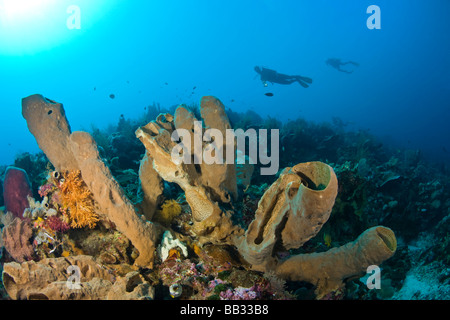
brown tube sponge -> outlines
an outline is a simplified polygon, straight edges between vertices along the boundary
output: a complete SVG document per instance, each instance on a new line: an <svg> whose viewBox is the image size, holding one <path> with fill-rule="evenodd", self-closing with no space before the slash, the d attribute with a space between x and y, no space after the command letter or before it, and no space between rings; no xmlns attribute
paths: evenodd
<svg viewBox="0 0 450 320"><path fill-rule="evenodd" d="M319 162L299 163L291 168L286 168L279 177L264 194L259 203L254 220L249 226L244 238L236 239L236 245L240 252L248 262L252 264L254 269L265 270L273 263L274 248L276 243L282 244L285 249L297 248L316 235L329 217L337 194L337 179L333 169L325 163Z"/></svg>
<svg viewBox="0 0 450 320"><path fill-rule="evenodd" d="M158 233L158 228L152 223L138 216L132 203L126 198L121 187L113 177L109 169L100 158L96 144L91 135L85 132L74 132L71 136L71 149L80 167L83 179L93 194L101 210L116 226L117 230L124 234L132 243L139 252L139 256L134 263L139 266L152 268L155 249L155 244Z"/></svg>
<svg viewBox="0 0 450 320"><path fill-rule="evenodd" d="M225 161L227 144L226 133L231 127L223 105L218 99L210 96L202 98L200 108L203 121L196 122L197 120L192 112L183 106L177 108L174 116L167 114L160 114L157 119L136 130L136 135L144 145L152 160L153 169L166 181L176 183L184 190L187 201L191 209L194 223L193 230L197 235L214 242L228 242L229 235L239 233L238 227L232 225L229 215L223 212L218 204L230 202L237 194L236 171L235 164L219 163L208 164L201 160L205 150L210 150L212 142L204 141L202 137L204 132L209 129L217 129L221 134L223 139L222 144L215 140ZM172 139L175 133L179 134L186 133L183 138L186 148L186 154L189 160L178 163L172 159L172 152L178 144ZM146 181L141 181L144 190ZM190 148L188 148L188 141L190 141Z"/></svg>
<svg viewBox="0 0 450 320"><path fill-rule="evenodd" d="M101 210L100 215L106 215L116 226L119 231L129 238L140 254L135 263L140 266L150 267L152 266L158 229L155 225L140 218L132 204L125 195L121 187L113 177L109 169L103 162L99 156L97 146L93 138L87 132L76 132L72 133L64 111L63 105L45 98L41 95L32 95L22 100L22 113L27 122L30 131L35 137L40 147L57 170L63 172L80 170L83 179L92 193Z"/></svg>
<svg viewBox="0 0 450 320"><path fill-rule="evenodd" d="M222 202L230 202L230 197L235 198L237 197L237 191L236 168L235 164L207 164L203 163L201 166L202 172L202 183L216 192ZM225 107L220 100L212 96L205 96L201 98L200 109L201 115L206 130L210 128L219 130L224 138L223 145L223 152L224 160L226 157L226 131L232 128L225 110ZM219 180L218 176L223 178Z"/></svg>
<svg viewBox="0 0 450 320"><path fill-rule="evenodd" d="M36 94L22 99L22 116L26 119L29 130L35 138L40 148L46 155L57 171L61 172L66 170L70 171L79 170L78 165L70 149L70 138L71 130L62 104L48 99L38 94Z"/></svg>
<svg viewBox="0 0 450 320"><path fill-rule="evenodd" d="M143 198L139 205L143 214L150 222L161 200L164 189L163 182L161 178L153 167L153 160L147 151L140 163L139 173L140 183L141 189L143 194Z"/></svg>
<svg viewBox="0 0 450 320"><path fill-rule="evenodd" d="M395 234L391 229L381 226L377 226L369 229L364 232L354 241L343 246L331 249L325 252L320 253L302 254L294 256L279 264L275 270L276 274L284 279L296 281L303 281L308 282L316 286L316 291L317 299L323 298L327 294L337 290L343 286L345 280L365 274L368 267L372 265L378 265L389 258L395 253L397 245Z"/></svg>

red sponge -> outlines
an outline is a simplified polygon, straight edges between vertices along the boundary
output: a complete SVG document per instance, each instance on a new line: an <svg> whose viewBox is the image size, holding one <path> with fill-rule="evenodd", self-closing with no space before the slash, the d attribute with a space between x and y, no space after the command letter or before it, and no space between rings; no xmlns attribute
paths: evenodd
<svg viewBox="0 0 450 320"><path fill-rule="evenodd" d="M7 168L3 184L3 195L5 207L6 212L9 211L15 215L13 216L23 219L23 215L24 209L29 206L27 196L32 196L32 192L31 185L26 172L22 169L11 166Z"/></svg>

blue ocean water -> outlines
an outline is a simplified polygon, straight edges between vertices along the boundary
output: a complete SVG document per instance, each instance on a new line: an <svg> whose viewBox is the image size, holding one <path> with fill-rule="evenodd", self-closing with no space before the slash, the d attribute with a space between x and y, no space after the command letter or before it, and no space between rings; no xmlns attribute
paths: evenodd
<svg viewBox="0 0 450 320"><path fill-rule="evenodd" d="M116 122L121 114L130 118L139 116L149 104L155 102L167 107L182 103L198 103L203 95L215 95L228 107L236 111L250 110L284 120L300 117L315 121L328 121L334 117L342 118L353 129L368 129L386 142L399 147L420 149L425 156L440 162L448 162L450 158L450 127L448 121L450 114L450 38L449 1L391 0L356 1L250 0L246 1L184 0L95 0L0 0L0 89L1 95L0 164L11 164L19 152L37 152L38 148L21 115L21 99L37 92L64 105L72 130L89 130L92 125L101 128ZM314 80L308 89L295 83L290 85L270 84L264 88L255 71L254 66L265 66L281 73L307 76ZM352 74L343 73L324 63L330 57L359 63ZM380 8L380 29L368 29L368 22L373 12L366 13L371 4Z"/></svg>

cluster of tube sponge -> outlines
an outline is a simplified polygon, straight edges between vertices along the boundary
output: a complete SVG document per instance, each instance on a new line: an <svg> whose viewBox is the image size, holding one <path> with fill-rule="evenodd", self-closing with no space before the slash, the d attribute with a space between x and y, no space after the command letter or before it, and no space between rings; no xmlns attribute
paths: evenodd
<svg viewBox="0 0 450 320"><path fill-rule="evenodd" d="M192 212L193 228L200 243L232 244L253 269L265 272L273 272L281 278L309 282L315 285L318 298L340 288L346 279L362 274L371 265L378 265L393 255L396 249L396 239L392 230L379 225L367 230L354 241L341 247L331 249L327 252L295 255L283 260L277 257L276 252L280 246L285 250L298 248L317 234L330 215L337 194L338 182L333 169L327 164L320 162L301 163L283 170L279 177L266 191L260 201L253 221L246 230L232 223L231 217L233 212L222 209L221 204L232 202L237 197L237 167L233 164L211 164L175 163L170 155L175 143L170 139L176 129L183 128L194 132L195 114L183 106L177 108L174 115L161 113L155 120L137 130L136 135L146 148L146 153L141 162L140 177L144 197L139 207L133 206L100 157L94 140L87 132L71 132L62 104L51 101L40 95L34 95L23 99L23 114L40 147L57 170L80 170L83 179L91 191L98 205L99 215L112 221L120 232L127 236L140 253L134 264L152 268L157 239L165 229L151 220L162 191L162 180L178 184L184 191ZM216 97L202 97L200 108L203 126L201 130L213 128L223 131L231 128L224 106ZM211 143L203 141L202 145L203 151ZM223 140L223 147L231 142Z"/></svg>

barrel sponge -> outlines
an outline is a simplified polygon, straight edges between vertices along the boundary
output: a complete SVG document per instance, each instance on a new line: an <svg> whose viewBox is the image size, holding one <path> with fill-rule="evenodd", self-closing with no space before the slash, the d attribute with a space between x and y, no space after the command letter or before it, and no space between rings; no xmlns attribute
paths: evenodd
<svg viewBox="0 0 450 320"><path fill-rule="evenodd" d="M331 249L326 252L296 255L279 264L275 271L278 276L284 279L296 281L304 281L315 285L316 291L317 299L321 299L326 295L343 287L345 280L365 274L369 266L374 265L379 265L384 261L388 259L395 253L397 246L396 238L394 233L391 229L380 226L376 226L365 231L354 241L342 246Z"/></svg>
<svg viewBox="0 0 450 320"><path fill-rule="evenodd" d="M24 210L28 207L28 197L32 195L31 185L27 173L22 169L10 166L6 169L3 190L3 197L6 211L8 211L14 214L14 216L22 219Z"/></svg>
<svg viewBox="0 0 450 320"><path fill-rule="evenodd" d="M145 216L147 220L151 221L153 216L157 210L157 208L160 203L162 199L162 195L164 190L164 186L162 178L161 178L153 167L153 160L147 151L143 158L140 162L139 173L140 185L142 192L142 200L139 204L143 215Z"/></svg>

